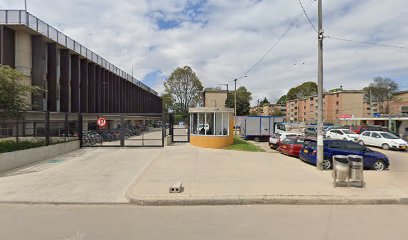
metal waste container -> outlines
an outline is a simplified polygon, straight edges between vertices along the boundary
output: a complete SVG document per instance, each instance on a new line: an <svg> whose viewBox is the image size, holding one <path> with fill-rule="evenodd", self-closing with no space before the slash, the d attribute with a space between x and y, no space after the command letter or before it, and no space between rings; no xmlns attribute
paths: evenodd
<svg viewBox="0 0 408 240"><path fill-rule="evenodd" d="M363 158L362 156L354 155L349 155L348 157L350 165L350 172L349 181L352 182L358 182L360 183L360 187L363 187L364 183L363 172Z"/></svg>
<svg viewBox="0 0 408 240"><path fill-rule="evenodd" d="M349 182L349 173L350 175L349 161L348 157L343 155L337 155L333 156L333 169L332 173L333 179L333 183L334 187L337 187L337 183L340 182Z"/></svg>

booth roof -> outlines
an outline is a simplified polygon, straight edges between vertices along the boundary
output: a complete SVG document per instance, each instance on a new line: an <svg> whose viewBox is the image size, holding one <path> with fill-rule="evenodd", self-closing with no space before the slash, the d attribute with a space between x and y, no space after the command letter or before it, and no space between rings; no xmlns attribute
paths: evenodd
<svg viewBox="0 0 408 240"><path fill-rule="evenodd" d="M223 112L234 113L234 109L233 108L217 107L201 107L197 108L189 108L189 113L206 113L219 112Z"/></svg>

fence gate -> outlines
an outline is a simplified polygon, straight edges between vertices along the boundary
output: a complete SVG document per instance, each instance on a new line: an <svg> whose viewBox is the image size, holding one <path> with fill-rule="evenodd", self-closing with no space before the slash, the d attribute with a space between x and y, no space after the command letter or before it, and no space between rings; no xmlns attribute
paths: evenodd
<svg viewBox="0 0 408 240"><path fill-rule="evenodd" d="M164 147L164 138L165 128L161 114L144 114L146 115L127 113L110 113L106 114L100 113L83 113L81 116L81 146L84 147Z"/></svg>
<svg viewBox="0 0 408 240"><path fill-rule="evenodd" d="M190 142L190 136L189 119L183 120L184 121L175 122L174 115L170 114L169 118L170 128L170 133L172 140L172 142L177 143L186 143Z"/></svg>

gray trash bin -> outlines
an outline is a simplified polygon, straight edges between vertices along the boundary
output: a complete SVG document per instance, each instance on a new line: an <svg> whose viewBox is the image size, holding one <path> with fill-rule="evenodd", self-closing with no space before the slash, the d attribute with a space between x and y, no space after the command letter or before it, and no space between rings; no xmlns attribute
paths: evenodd
<svg viewBox="0 0 408 240"><path fill-rule="evenodd" d="M354 155L349 155L348 157L350 164L350 172L349 181L352 182L358 182L360 183L360 187L363 187L364 183L363 168L363 158L362 156Z"/></svg>
<svg viewBox="0 0 408 240"><path fill-rule="evenodd" d="M343 155L336 155L334 156L333 157L333 169L332 173L333 179L333 183L334 187L337 187L337 183L340 182L345 182L349 183L349 176L350 172L349 161L348 157Z"/></svg>

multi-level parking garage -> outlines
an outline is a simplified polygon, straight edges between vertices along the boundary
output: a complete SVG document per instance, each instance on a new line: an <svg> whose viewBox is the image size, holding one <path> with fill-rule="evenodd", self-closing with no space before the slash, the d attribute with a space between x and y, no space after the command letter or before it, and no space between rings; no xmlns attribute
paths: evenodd
<svg viewBox="0 0 408 240"><path fill-rule="evenodd" d="M28 84L39 87L45 91L39 95L27 96L33 105L32 110L16 121L3 119L1 126L1 137L11 137L18 135L24 137L44 137L47 142L65 140L80 137L84 133L85 145L133 146L152 145L158 146L163 144L162 113L162 102L156 91L152 89L90 50L26 11L18 10L0 10L0 64L9 66L23 73L27 77L24 81ZM97 120L102 118L106 119L107 124L103 126L97 126Z"/></svg>

